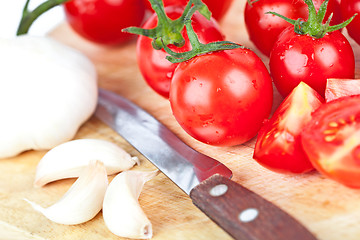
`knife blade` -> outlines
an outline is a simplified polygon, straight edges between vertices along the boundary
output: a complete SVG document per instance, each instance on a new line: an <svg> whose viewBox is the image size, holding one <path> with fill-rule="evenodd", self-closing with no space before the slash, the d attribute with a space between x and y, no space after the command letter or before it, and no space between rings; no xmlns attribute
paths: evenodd
<svg viewBox="0 0 360 240"><path fill-rule="evenodd" d="M182 141L170 130L147 112L127 99L110 91L100 89L98 105L94 115L119 134L187 194L189 195L195 205L217 224L235 239L248 240L316 240L315 236L294 218L269 201L231 180L232 172L224 164L197 151L187 145Z"/></svg>

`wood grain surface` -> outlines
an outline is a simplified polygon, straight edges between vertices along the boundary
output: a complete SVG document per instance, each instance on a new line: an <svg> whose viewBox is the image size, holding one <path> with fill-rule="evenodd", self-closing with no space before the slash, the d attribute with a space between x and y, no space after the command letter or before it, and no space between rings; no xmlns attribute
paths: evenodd
<svg viewBox="0 0 360 240"><path fill-rule="evenodd" d="M88 56L95 63L99 77L99 86L125 96L151 113L173 131L185 142L201 152L217 159L229 167L234 173L233 180L241 184L285 210L303 224L321 240L360 240L360 191L347 188L314 172L300 175L285 175L275 173L263 168L252 159L254 139L240 146L222 148L205 145L189 137L179 126L171 114L169 102L152 91L143 80L136 64L135 41L117 48L107 48L94 45L80 38L64 23L52 31L51 37L79 50ZM88 239L122 239L112 234L106 227L100 213L91 221L75 226L66 226L53 223L32 209L22 198L26 198L48 207L58 200L69 188L75 180L71 179L54 182L36 190L33 186L36 165L47 151L27 151L14 158L0 159L0 239ZM158 240L185 239L232 239L192 204L190 198L180 190L162 174L145 184L145 186L139 200L142 207L153 225L154 239ZM141 158L141 165L134 168L142 171L155 168L123 139L93 116L79 130L75 138L95 138L109 140L119 145L131 154ZM267 64L269 60L260 54L249 41L243 21L243 9L246 0L235 0L230 12L220 24L228 39L252 48ZM276 91L274 109L282 100ZM356 55L360 57L358 46L354 44Z"/></svg>

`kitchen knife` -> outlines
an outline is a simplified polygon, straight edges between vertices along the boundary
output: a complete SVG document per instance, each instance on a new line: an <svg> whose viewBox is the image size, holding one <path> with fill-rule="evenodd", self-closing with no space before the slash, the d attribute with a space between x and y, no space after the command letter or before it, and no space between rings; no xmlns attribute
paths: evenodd
<svg viewBox="0 0 360 240"><path fill-rule="evenodd" d="M112 92L100 88L98 104L95 115L118 133L151 162L190 197L195 205L235 239L248 240L312 240L316 239L305 227L283 210L251 191L230 180L232 173L226 166L216 160L198 152L187 145L165 126L148 113L130 101Z"/></svg>

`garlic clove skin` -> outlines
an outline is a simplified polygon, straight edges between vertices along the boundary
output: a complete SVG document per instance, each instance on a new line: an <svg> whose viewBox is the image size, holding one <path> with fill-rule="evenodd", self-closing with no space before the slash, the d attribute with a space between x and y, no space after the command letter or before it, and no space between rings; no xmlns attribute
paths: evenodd
<svg viewBox="0 0 360 240"><path fill-rule="evenodd" d="M96 160L100 160L105 166L108 175L114 174L132 168L136 163L139 164L137 157L132 157L125 151L117 145L108 141L97 139L79 139L64 143L48 151L40 161L37 166L34 184L35 187L40 187L50 182L66 178L78 177L81 172L88 166L89 162Z"/></svg>
<svg viewBox="0 0 360 240"><path fill-rule="evenodd" d="M47 150L67 141L73 139L79 128L84 122L88 120L95 110L98 96L97 73L94 64L82 53L51 38L25 35L8 39L0 38L0 65L3 66L0 73L0 108L2 114L0 120L0 158L14 157L24 151L33 149L38 150Z"/></svg>
<svg viewBox="0 0 360 240"><path fill-rule="evenodd" d="M140 239L148 239L152 238L152 225L139 204L138 199L142 189L145 183L157 175L159 171L144 172L140 171L126 171L117 175L110 183L105 195L103 206L103 217L106 225L111 232L118 236L122 237Z"/></svg>
<svg viewBox="0 0 360 240"><path fill-rule="evenodd" d="M61 224L71 225L83 223L95 217L98 213L101 210L105 193L108 186L108 180L105 167L101 161L92 161L87 168L85 168L79 177L71 187L59 201L47 208L44 208L37 204L25 199L35 210L40 212L47 218L52 221Z"/></svg>

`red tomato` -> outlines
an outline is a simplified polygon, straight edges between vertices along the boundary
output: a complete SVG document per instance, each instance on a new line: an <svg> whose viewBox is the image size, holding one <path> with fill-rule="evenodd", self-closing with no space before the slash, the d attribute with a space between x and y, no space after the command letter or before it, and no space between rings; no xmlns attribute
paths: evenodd
<svg viewBox="0 0 360 240"><path fill-rule="evenodd" d="M245 48L240 48L233 50L217 51L210 54L201 55L185 62L180 63L176 69L171 83L170 94L170 101L172 110L176 119L186 132L196 139L202 142L213 145L222 146L231 146L243 143L255 136L260 128L264 119L268 117L271 111L273 96L271 79L265 66L258 56L250 50Z"/></svg>
<svg viewBox="0 0 360 240"><path fill-rule="evenodd" d="M212 13L212 17L219 21L223 18L229 9L233 1L234 0L203 0L203 2L207 5L209 9ZM186 6L189 0L163 0L164 4L165 7L170 6ZM151 4L150 4L149 0L145 0L148 9L152 10Z"/></svg>
<svg viewBox="0 0 360 240"><path fill-rule="evenodd" d="M144 18L145 12L145 6L143 0L70 0L64 4L64 7L66 18L71 27L80 35L86 39L99 44L116 45L128 41L134 37L132 34L121 32L121 29L132 26L140 26Z"/></svg>
<svg viewBox="0 0 360 240"><path fill-rule="evenodd" d="M341 4L341 12L344 19L347 19L351 17L356 13L360 14L360 0L342 0L340 4ZM360 25L360 17L358 14L352 21L349 25L346 26L349 36L355 40L357 44L360 44L360 31L359 33Z"/></svg>
<svg viewBox="0 0 360 240"><path fill-rule="evenodd" d="M139 36L137 43L137 59L139 68L144 78L150 87L165 98L169 97L170 82L174 71L177 65L170 62L165 58L168 54L163 50L156 50L151 46L152 39L144 36ZM210 21L197 12L193 16L192 21L192 25L201 43L207 43L217 41L222 41L224 38L217 23L214 19ZM173 46L168 46L174 51L179 52L183 52L191 50L191 46L187 36L185 27L183 31L183 36L185 40L185 45L180 48ZM175 19L181 16L183 9L178 7L166 7L166 13L171 19ZM151 18L147 20L143 27L147 29L154 28L157 24L157 17L154 13Z"/></svg>
<svg viewBox="0 0 360 240"><path fill-rule="evenodd" d="M277 16L265 13L270 11L275 12L292 19L296 19L300 18L307 19L308 13L308 8L303 0L259 0L254 2L250 5L247 1L244 14L246 27L249 34L250 39L261 52L267 56L270 56L271 50L279 35L286 27L290 26L289 23ZM340 23L341 19L339 10L336 6L336 0L329 0L327 11L325 19L327 19L332 12L335 12L333 17L332 24ZM318 9L323 1L324 0L314 0L315 8Z"/></svg>
<svg viewBox="0 0 360 240"><path fill-rule="evenodd" d="M303 148L312 163L317 170L330 178L350 187L356 188L360 188L360 109L359 105L360 99L360 95L340 98L322 105L312 114L312 120L303 130L301 135Z"/></svg>
<svg viewBox="0 0 360 240"><path fill-rule="evenodd" d="M355 73L355 65L354 54L351 46L347 39L338 31L328 33L322 38L316 39L308 35L300 35L295 33L291 25L281 33L271 53L269 64L274 83L281 95L286 96L301 82L304 82L317 91L320 95L324 96L326 82L328 78L353 78Z"/></svg>
<svg viewBox="0 0 360 240"><path fill-rule="evenodd" d="M305 83L301 82L281 104L276 111L270 120L266 122L259 132L258 138L255 147L253 158L264 167L277 172L286 173L303 173L314 169L303 149L301 144L300 133L303 131L304 125L310 121L311 117L311 113L321 105L323 101L322 97Z"/></svg>
<svg viewBox="0 0 360 240"><path fill-rule="evenodd" d="M328 102L337 99L341 97L356 95L360 95L360 79L328 79L325 91L325 98L326 102Z"/></svg>

